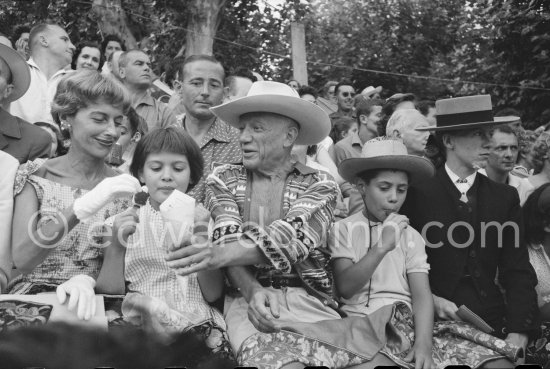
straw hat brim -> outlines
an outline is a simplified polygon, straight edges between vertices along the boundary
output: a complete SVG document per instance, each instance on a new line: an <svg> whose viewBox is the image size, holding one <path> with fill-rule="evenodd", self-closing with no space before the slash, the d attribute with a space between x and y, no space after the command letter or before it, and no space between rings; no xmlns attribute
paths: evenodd
<svg viewBox="0 0 550 369"><path fill-rule="evenodd" d="M350 158L342 161L338 169L339 174L348 182L352 182L356 179L357 175L368 170L379 169L399 170L409 173L410 183L415 183L422 179L429 178L433 176L435 172L435 168L431 161L422 157L410 155L387 155L368 158Z"/></svg>
<svg viewBox="0 0 550 369"><path fill-rule="evenodd" d="M11 94L4 102L12 102L18 99L25 94L29 87L31 78L29 66L22 56L17 53L16 51L9 47L4 45L0 45L0 57L5 60L11 70L14 88Z"/></svg>
<svg viewBox="0 0 550 369"><path fill-rule="evenodd" d="M431 126L419 128L415 129L418 131L441 131L464 130L475 129L475 128L495 126L496 125L513 123L519 121L520 121L520 117L512 116L505 116L501 117L495 117L493 121L478 122L445 126Z"/></svg>
<svg viewBox="0 0 550 369"><path fill-rule="evenodd" d="M327 137L330 132L331 126L330 119L326 113L321 108L314 104L305 100L295 97L276 94L264 94L260 95L246 96L209 109L219 118L234 127L240 128L240 118L243 114L255 112L266 112L279 114L293 119L300 125L300 130L297 138L294 144L309 145L313 145L318 143Z"/></svg>

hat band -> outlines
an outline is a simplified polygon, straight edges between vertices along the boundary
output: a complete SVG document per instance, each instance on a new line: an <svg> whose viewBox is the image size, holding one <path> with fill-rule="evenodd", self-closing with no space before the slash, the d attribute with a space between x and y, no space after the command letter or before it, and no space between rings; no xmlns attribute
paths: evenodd
<svg viewBox="0 0 550 369"><path fill-rule="evenodd" d="M474 123L493 121L494 119L492 110L486 110L484 111L479 111L469 112L450 114L446 114L442 115L438 114L436 116L437 127L441 127L456 125Z"/></svg>

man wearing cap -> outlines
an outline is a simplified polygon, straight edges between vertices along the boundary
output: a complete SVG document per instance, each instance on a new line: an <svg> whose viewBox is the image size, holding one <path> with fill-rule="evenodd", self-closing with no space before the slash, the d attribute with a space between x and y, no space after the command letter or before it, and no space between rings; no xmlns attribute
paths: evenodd
<svg viewBox="0 0 550 369"><path fill-rule="evenodd" d="M57 24L40 24L32 28L29 38L29 44L31 56L27 62L30 69L31 77L30 85L25 94L11 104L10 110L12 114L32 123L40 121L55 124L51 112L51 105L59 82L65 74L71 72L65 68L71 63L75 47L71 42L67 32Z"/></svg>
<svg viewBox="0 0 550 369"><path fill-rule="evenodd" d="M279 362L280 367L291 367L299 361L307 365L326 365L332 368L346 367L364 360L353 354L366 348L354 344L351 335L352 330L337 312L338 306L332 297L332 278L325 268L328 261L321 248L333 220L338 188L337 184L328 174L291 161L291 151L294 144L311 145L320 142L330 132L330 120L322 109L300 98L295 90L282 83L263 81L253 84L247 96L213 108L213 113L224 121L240 130L239 140L243 154L243 164L236 165L228 164L215 168L207 180L207 197L205 205L211 213L214 223L211 247L185 247L168 254L169 265L185 275L199 270L228 267L228 276L238 291L226 299L225 314L229 338L241 365L264 367ZM316 349L320 346L334 355L315 362ZM296 350L297 339L304 340L304 346ZM354 330L355 334L367 334L366 328ZM294 332L307 333L307 338Z"/></svg>
<svg viewBox="0 0 550 369"><path fill-rule="evenodd" d="M4 109L13 101L17 99L24 94L29 85L30 77L29 69L25 60L13 49L0 44L0 150L4 151L14 157L21 163L40 157L48 157L50 152L51 140L49 135L46 131L10 114Z"/></svg>
<svg viewBox="0 0 550 369"><path fill-rule="evenodd" d="M518 193L512 187L492 181L477 172L478 167L486 162L489 152L489 135L491 127L515 121L517 117L493 117L490 95L482 95L440 100L436 102L437 116L437 125L418 129L434 131L446 154L446 163L436 171L436 176L411 187L401 213L408 216L413 227L421 232L426 241L426 249L430 266L430 283L434 297L436 315L441 320L459 320L457 308L464 305L484 320L494 330L492 334L525 349L528 339L538 330L539 316L535 286L538 280L529 262L528 253L523 241L523 228Z"/></svg>

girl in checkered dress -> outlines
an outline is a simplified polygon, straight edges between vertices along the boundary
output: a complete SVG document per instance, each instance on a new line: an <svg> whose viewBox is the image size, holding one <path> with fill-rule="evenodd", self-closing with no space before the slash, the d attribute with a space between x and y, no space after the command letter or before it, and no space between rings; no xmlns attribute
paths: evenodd
<svg viewBox="0 0 550 369"><path fill-rule="evenodd" d="M130 169L131 173L147 186L149 197L146 204L140 207L135 206L120 214L114 220L110 247L106 248L104 263L97 283L104 292L116 294L126 293L122 309L126 319L137 322L169 339L173 334L192 329L204 338L207 345L216 352L223 352L230 355L230 349L226 339L225 323L221 314L207 303L219 300L223 292L223 274L218 270L200 272L184 277L178 276L178 270L170 267L166 260L169 245L174 245L173 237L179 233L179 229L169 229L170 225L164 222L158 208L175 189L186 194L200 179L203 171L203 159L199 148L191 137L181 128L169 127L151 131L138 142ZM210 215L200 204L195 207L195 233L200 225L208 224ZM207 243L207 238L194 235L193 242Z"/></svg>

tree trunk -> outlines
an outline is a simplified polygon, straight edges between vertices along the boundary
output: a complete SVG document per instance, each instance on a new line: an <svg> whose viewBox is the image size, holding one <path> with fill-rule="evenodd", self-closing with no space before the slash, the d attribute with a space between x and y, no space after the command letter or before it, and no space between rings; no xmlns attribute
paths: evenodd
<svg viewBox="0 0 550 369"><path fill-rule="evenodd" d="M186 37L186 56L200 54L213 55L213 40L220 22L219 16L227 0L193 0L189 7L188 30Z"/></svg>
<svg viewBox="0 0 550 369"><path fill-rule="evenodd" d="M124 42L127 49L133 49L137 47L137 43L127 24L126 15L121 5L121 0L94 0L92 6L92 10L98 22L98 24L103 36L113 34L119 36Z"/></svg>

